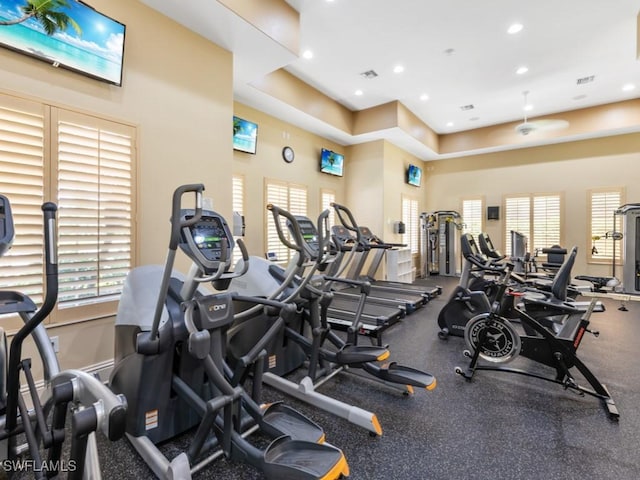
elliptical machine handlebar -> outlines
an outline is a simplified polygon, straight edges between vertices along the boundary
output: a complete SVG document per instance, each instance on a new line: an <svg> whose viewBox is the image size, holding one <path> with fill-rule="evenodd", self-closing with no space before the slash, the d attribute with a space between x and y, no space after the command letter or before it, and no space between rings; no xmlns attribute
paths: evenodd
<svg viewBox="0 0 640 480"><path fill-rule="evenodd" d="M45 296L43 304L15 335L11 343L8 368L6 428L10 432L17 426L17 416L19 387L19 366L22 354L22 345L24 341L34 330L51 312L56 304L58 296L58 273L56 239L56 216L57 206L51 202L46 202L42 206L44 221L43 231L44 235L45 269Z"/></svg>
<svg viewBox="0 0 640 480"><path fill-rule="evenodd" d="M179 187L174 191L172 201L171 228L170 250L176 250L180 240L180 233L182 228L187 227L195 223L201 218L202 212L202 193L205 188L203 184L187 184ZM190 192L195 192L195 206L193 218L181 220L181 204L183 195Z"/></svg>
<svg viewBox="0 0 640 480"><path fill-rule="evenodd" d="M272 204L268 204L266 208L272 212L277 233L280 240L287 247L299 253L298 266L301 266L304 261L304 252L303 243L304 241L298 223L295 218L291 213ZM291 232L295 243L292 243L285 235L280 222L280 215L286 218L291 223L292 227Z"/></svg>
<svg viewBox="0 0 640 480"><path fill-rule="evenodd" d="M202 215L202 193L205 188L203 184L187 184L179 187L174 191L172 199L171 224L171 231L170 242L161 285L157 300L152 326L150 331L146 334L142 333L138 335L136 342L136 350L141 353L150 354L157 353L159 349L159 328L164 306L164 301L167 295L177 248L180 241L180 237L182 228L190 226L199 220ZM193 218L181 220L181 209L182 197L186 194L191 192L195 193L195 205Z"/></svg>

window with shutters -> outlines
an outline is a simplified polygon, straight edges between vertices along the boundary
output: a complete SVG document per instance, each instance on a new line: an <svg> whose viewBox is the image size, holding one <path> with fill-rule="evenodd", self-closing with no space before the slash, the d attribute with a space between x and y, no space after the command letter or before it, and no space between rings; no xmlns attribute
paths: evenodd
<svg viewBox="0 0 640 480"><path fill-rule="evenodd" d="M402 243L408 245L412 254L417 255L419 251L419 207L418 200L410 196L402 195L402 220L405 225L405 233L402 237Z"/></svg>
<svg viewBox="0 0 640 480"><path fill-rule="evenodd" d="M299 185L290 183L267 179L265 187L265 204L272 204L290 212L292 215L307 215L307 190L306 186ZM275 253L279 262L288 262L294 253L287 247L283 244L278 236L272 213L265 208L266 213L265 220L266 242L265 251L271 253ZM281 218L281 226L284 233L288 236L288 231L285 220Z"/></svg>
<svg viewBox="0 0 640 480"><path fill-rule="evenodd" d="M335 223L335 211L331 204L335 202L335 191L326 189L321 189L321 211L329 210L328 220L329 230Z"/></svg>
<svg viewBox="0 0 640 480"><path fill-rule="evenodd" d="M483 198L469 198L462 200L462 210L461 208L463 226L462 233L468 233L477 238L479 234L483 232Z"/></svg>
<svg viewBox="0 0 640 480"><path fill-rule="evenodd" d="M526 194L505 197L504 203L505 219L505 250L507 255L512 255L511 231L516 231L522 234L528 241L527 250L532 253L554 245L561 245L561 219L562 203L560 194Z"/></svg>
<svg viewBox="0 0 640 480"><path fill-rule="evenodd" d="M614 239L613 233L622 231L621 216L614 216L614 211L624 204L624 192L622 188L607 188L588 191L588 206L590 214L589 221L590 251L588 257L589 261L595 263L610 263L613 259L615 248L616 261L622 264L622 248L620 242Z"/></svg>
<svg viewBox="0 0 640 480"><path fill-rule="evenodd" d="M3 273L0 288L13 289L26 293L39 303L43 294L42 221L41 205L45 200L57 203L59 291L58 304L52 315L54 321L81 320L114 314L124 280L133 263L135 129L130 126L42 104L0 95L0 192L8 197L12 205L16 234L14 245L2 262Z"/></svg>
<svg viewBox="0 0 640 480"><path fill-rule="evenodd" d="M240 175L234 174L232 180L232 206L233 212L236 212L242 216L244 216L244 176ZM233 256L232 258L234 266L242 256L240 249L236 246L233 251Z"/></svg>

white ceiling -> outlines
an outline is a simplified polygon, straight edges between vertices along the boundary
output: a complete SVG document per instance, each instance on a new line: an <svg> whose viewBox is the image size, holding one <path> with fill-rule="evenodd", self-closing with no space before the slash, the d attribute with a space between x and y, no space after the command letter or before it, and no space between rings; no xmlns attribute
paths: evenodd
<svg viewBox="0 0 640 480"><path fill-rule="evenodd" d="M637 22L640 0L537 0L528 2L512 0L287 0L300 14L300 53L288 51L221 6L216 0L192 0L186 3L167 0L141 0L147 4L234 53L234 92L237 100L344 145L384 137L423 159L442 158L398 129L357 137L346 134L251 87L249 83L279 68L283 68L350 109L359 110L398 100L438 133L450 133L518 120L523 117L524 91L529 91L528 99L533 108L527 116L534 117L640 97L640 62L637 57ZM519 34L507 34L507 28L516 21L525 26ZM379 76L371 80L363 78L360 73L373 69ZM578 86L577 79L594 76L593 82ZM522 75L514 73L519 66L527 66L529 71ZM301 57L307 48L315 55L309 60ZM396 65L403 65L404 72L397 74L392 71ZM623 91L622 86L635 83L635 90ZM423 93L430 97L425 102L419 98ZM360 97L354 94L359 88L363 93ZM460 109L473 104L472 110Z"/></svg>

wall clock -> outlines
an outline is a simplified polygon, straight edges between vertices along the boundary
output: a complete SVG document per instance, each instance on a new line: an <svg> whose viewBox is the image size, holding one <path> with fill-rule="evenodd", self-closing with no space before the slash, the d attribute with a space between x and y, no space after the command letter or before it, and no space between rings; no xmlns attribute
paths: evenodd
<svg viewBox="0 0 640 480"><path fill-rule="evenodd" d="M295 153L293 149L289 146L285 146L282 151L282 156L285 162L289 163L293 162L295 157Z"/></svg>

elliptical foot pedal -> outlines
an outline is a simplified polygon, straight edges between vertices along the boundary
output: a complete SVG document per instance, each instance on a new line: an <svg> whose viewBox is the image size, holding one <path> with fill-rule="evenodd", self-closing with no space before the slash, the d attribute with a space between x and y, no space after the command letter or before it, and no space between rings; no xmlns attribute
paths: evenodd
<svg viewBox="0 0 640 480"><path fill-rule="evenodd" d="M365 370L383 380L388 382L423 388L427 390L431 390L435 389L437 384L435 376L417 369L411 367L400 365L394 362L381 367L375 371L365 365Z"/></svg>
<svg viewBox="0 0 640 480"><path fill-rule="evenodd" d="M288 479L311 480L333 480L349 476L349 468L345 457L341 450L328 444L319 444L296 440L286 437L279 437L268 446L264 454L264 473L267 479L279 480Z"/></svg>
<svg viewBox="0 0 640 480"><path fill-rule="evenodd" d="M323 430L320 426L298 411L282 403L278 402L269 405L264 412L262 421L283 435L288 436L295 440L302 440L315 443L324 443L325 439L325 434Z"/></svg>
<svg viewBox="0 0 640 480"><path fill-rule="evenodd" d="M337 352L337 360L340 365L359 364L369 362L383 361L389 357L390 353L388 349L384 347L351 345L345 345L341 350Z"/></svg>

